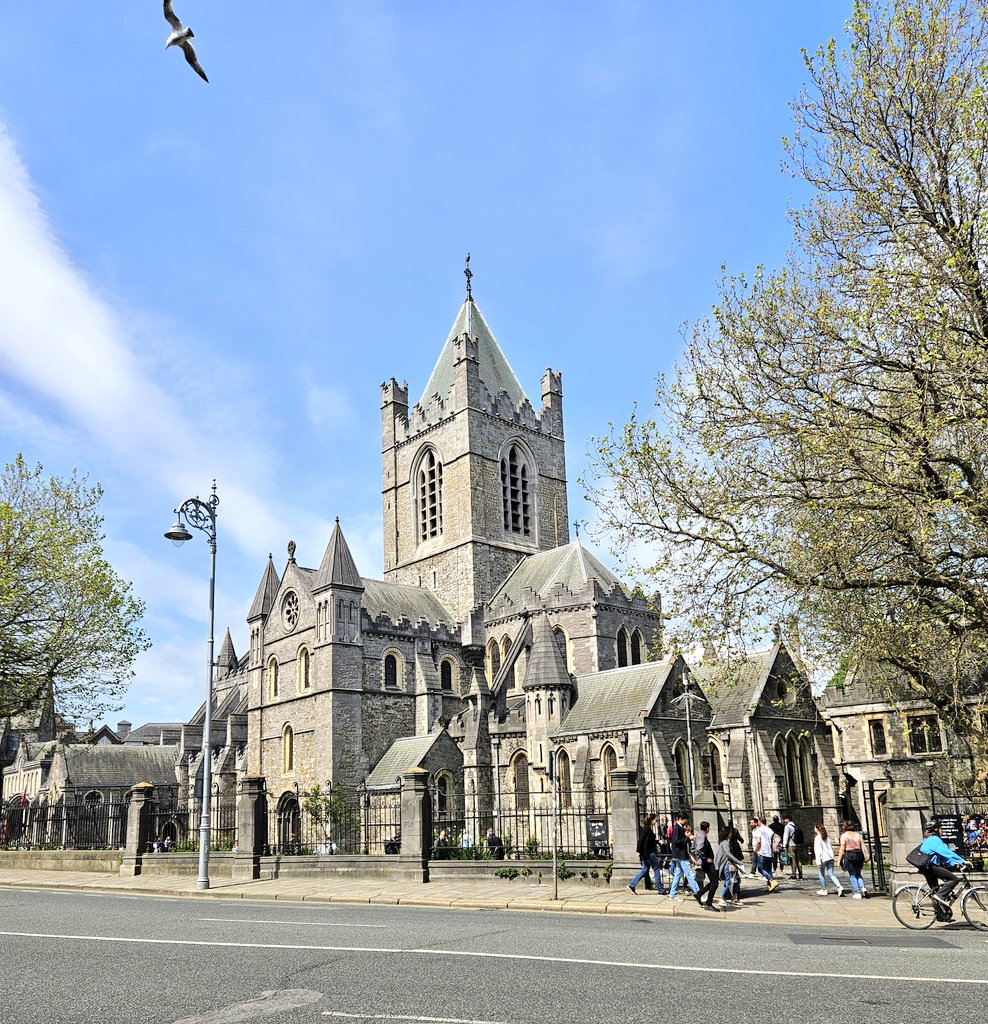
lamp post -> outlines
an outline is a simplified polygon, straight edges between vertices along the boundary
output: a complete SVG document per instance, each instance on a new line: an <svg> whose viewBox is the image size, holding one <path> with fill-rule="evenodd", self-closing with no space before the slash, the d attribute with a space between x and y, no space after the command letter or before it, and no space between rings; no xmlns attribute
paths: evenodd
<svg viewBox="0 0 988 1024"><path fill-rule="evenodd" d="M683 683L684 689L682 694L669 702L675 706L685 706L687 734L687 753L691 809L695 799L695 774L692 733L691 707L692 701L700 699L700 695L692 691L689 673L684 667L683 676Z"/></svg>
<svg viewBox="0 0 988 1024"><path fill-rule="evenodd" d="M206 694L202 749L203 756L202 802L200 828L199 871L195 888L202 890L209 888L208 864L210 836L212 695L213 690L214 645L215 562L216 558L216 512L219 501L214 480L210 497L204 501L197 496L185 500L176 510L176 523L163 535L178 547L190 539L189 525L206 534L210 551L210 565Z"/></svg>

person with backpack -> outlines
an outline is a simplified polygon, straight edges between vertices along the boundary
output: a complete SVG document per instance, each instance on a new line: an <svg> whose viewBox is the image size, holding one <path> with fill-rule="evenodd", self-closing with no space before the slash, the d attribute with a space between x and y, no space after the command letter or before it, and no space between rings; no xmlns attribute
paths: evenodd
<svg viewBox="0 0 988 1024"><path fill-rule="evenodd" d="M784 852L789 856L790 879L797 879L802 880L803 876L801 857L801 853L804 842L804 834L802 828L796 824L790 814L786 814L783 818L784 825L783 842Z"/></svg>

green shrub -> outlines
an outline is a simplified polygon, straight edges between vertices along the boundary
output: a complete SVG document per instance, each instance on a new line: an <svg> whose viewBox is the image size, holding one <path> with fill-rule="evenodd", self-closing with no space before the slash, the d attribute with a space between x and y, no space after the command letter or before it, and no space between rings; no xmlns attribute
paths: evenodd
<svg viewBox="0 0 988 1024"><path fill-rule="evenodd" d="M602 876L607 883L610 882L613 872L613 861L609 861L604 867L602 871Z"/></svg>
<svg viewBox="0 0 988 1024"><path fill-rule="evenodd" d="M557 864L556 872L558 879L565 880L574 876L575 872L571 871L567 866L565 861L559 861Z"/></svg>
<svg viewBox="0 0 988 1024"><path fill-rule="evenodd" d="M495 877L504 878L510 880L516 878L519 874L519 870L511 866L506 866L496 869L494 872Z"/></svg>

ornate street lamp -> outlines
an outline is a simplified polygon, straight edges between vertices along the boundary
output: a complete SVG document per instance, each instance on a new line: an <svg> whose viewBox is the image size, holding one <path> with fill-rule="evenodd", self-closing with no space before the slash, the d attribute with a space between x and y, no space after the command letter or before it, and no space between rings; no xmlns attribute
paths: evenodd
<svg viewBox="0 0 988 1024"><path fill-rule="evenodd" d="M210 567L206 695L202 745L203 759L202 800L200 827L199 872L195 887L201 890L209 888L208 862L210 839L211 763L211 740L214 652L214 619L216 540L216 512L219 502L214 479L210 498L204 501L197 496L185 500L176 510L176 523L163 535L178 547L192 538L188 525L206 534L210 551Z"/></svg>

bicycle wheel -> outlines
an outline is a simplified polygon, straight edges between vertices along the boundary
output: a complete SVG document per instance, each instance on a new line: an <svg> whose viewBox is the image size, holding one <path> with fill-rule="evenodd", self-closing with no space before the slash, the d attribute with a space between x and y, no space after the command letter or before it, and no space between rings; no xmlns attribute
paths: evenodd
<svg viewBox="0 0 988 1024"><path fill-rule="evenodd" d="M936 912L930 891L926 886L912 885L904 885L895 892L892 903L893 913L900 924L910 929L927 929L936 921Z"/></svg>
<svg viewBox="0 0 988 1024"><path fill-rule="evenodd" d="M988 887L976 886L964 893L961 904L962 913L971 926L980 930L988 930Z"/></svg>

